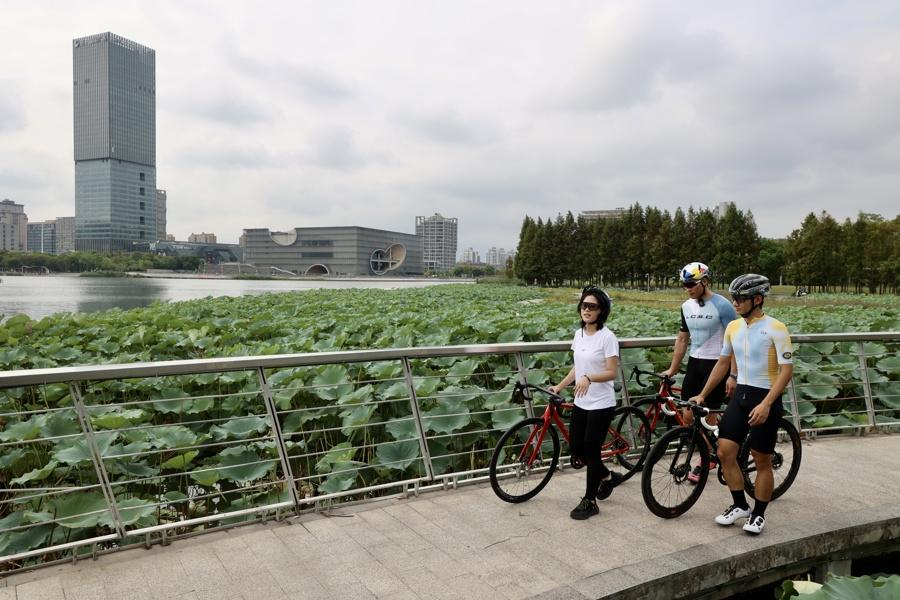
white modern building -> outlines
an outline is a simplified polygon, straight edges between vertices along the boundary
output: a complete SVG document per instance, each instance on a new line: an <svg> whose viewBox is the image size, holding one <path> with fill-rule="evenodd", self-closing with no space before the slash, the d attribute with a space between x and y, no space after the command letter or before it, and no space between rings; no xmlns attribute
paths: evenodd
<svg viewBox="0 0 900 600"><path fill-rule="evenodd" d="M422 216L416 216L416 235L422 238L424 267L429 271L445 271L451 269L456 262L457 246L458 222L457 218L447 218L438 213L428 217Z"/></svg>

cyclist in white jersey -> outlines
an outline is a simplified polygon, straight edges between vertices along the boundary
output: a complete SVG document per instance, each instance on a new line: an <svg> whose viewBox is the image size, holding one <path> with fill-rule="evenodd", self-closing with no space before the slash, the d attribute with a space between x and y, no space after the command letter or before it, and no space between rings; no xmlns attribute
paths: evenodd
<svg viewBox="0 0 900 600"><path fill-rule="evenodd" d="M689 358L681 388L683 398L689 398L699 393L716 364L721 352L725 330L728 324L737 318L736 312L728 300L710 289L710 269L705 263L693 262L684 266L678 275L689 298L681 305L681 327L675 342L671 366L660 374L673 378L679 371L690 341ZM719 409L727 396L733 391L733 380L730 378L721 382L706 399L706 403L710 408ZM687 477L694 484L699 480L701 467L699 463ZM693 420L693 413L685 408L682 417L688 424ZM715 413L705 417L709 425L715 425L717 421ZM711 460L710 469L718 468L716 460Z"/></svg>
<svg viewBox="0 0 900 600"><path fill-rule="evenodd" d="M738 277L728 286L734 305L742 318L734 321L726 328L721 356L701 393L691 399L701 404L718 382L727 375L732 364L736 364L737 372L730 375L737 378L737 386L719 426L718 456L733 500L732 505L714 519L719 525L730 526L740 519L748 519L742 529L751 534L760 534L765 524L765 511L774 487L772 459L776 442L778 425L783 413L781 395L793 375L792 348L789 333L783 323L763 313L763 303L770 290L769 280L762 275L746 274ZM751 512L745 495L743 476L737 462L738 449L748 435L750 448L757 470L755 485L756 502Z"/></svg>

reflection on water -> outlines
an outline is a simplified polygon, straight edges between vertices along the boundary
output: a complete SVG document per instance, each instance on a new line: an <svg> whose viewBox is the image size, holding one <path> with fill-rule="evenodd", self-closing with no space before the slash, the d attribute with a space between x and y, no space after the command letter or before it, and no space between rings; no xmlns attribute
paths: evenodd
<svg viewBox="0 0 900 600"><path fill-rule="evenodd" d="M394 288L423 287L452 281L423 279L417 280L332 280L310 281L203 279L189 278L116 278L82 277L75 275L56 275L52 276L4 276L0 285L0 315L10 316L22 312L33 318L40 318L58 312L92 312L114 308L128 309L147 306L156 301L180 301L208 297L249 295L281 291L295 291L312 289L365 288Z"/></svg>

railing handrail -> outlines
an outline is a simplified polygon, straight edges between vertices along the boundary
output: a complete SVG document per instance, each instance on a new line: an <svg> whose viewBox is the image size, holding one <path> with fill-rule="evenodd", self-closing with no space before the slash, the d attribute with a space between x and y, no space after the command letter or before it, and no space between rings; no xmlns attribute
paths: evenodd
<svg viewBox="0 0 900 600"><path fill-rule="evenodd" d="M40 369L28 369L0 372L0 389L14 387L43 384L168 376L304 366L392 360L407 358L438 358L451 356L569 351L571 347L571 341L549 341L545 342L522 342L416 347L249 356L115 364L86 365ZM796 334L791 336L792 341L800 343L825 342L887 341L900 339L900 332L878 332L829 333L821 334ZM619 340L620 348L648 348L674 345L674 337L623 338Z"/></svg>

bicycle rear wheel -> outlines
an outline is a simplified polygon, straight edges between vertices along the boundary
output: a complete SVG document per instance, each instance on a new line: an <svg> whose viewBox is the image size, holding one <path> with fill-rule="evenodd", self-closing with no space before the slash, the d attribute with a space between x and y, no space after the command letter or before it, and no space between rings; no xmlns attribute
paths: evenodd
<svg viewBox="0 0 900 600"><path fill-rule="evenodd" d="M679 427L666 432L652 448L643 467L641 485L642 495L647 506L652 513L663 518L672 518L682 515L698 500L708 479L709 459L707 446L702 436L692 427ZM689 482L688 475L692 472L694 459L700 459L700 468L699 480L696 484Z"/></svg>
<svg viewBox="0 0 900 600"><path fill-rule="evenodd" d="M539 440L543 426L543 418L530 418L519 422L502 435L495 448L490 461L489 476L491 486L497 496L506 502L515 503L523 502L535 496L547 485L557 466L560 454L560 445L558 433L552 425L548 427L542 440Z"/></svg>
<svg viewBox="0 0 900 600"><path fill-rule="evenodd" d="M791 422L785 419L781 419L778 428L775 451L772 459L773 467L774 485L771 500L775 500L785 493L795 479L799 470L802 456L802 447L799 433ZM744 441L741 447L738 459L744 476L745 490L755 498L756 466L749 445L749 438Z"/></svg>
<svg viewBox="0 0 900 600"><path fill-rule="evenodd" d="M617 461L626 471L623 476L623 481L629 478L635 473L641 469L650 450L650 424L645 414L635 407L625 406L616 409L614 418L615 426L611 434L612 438L604 454L613 453Z"/></svg>

